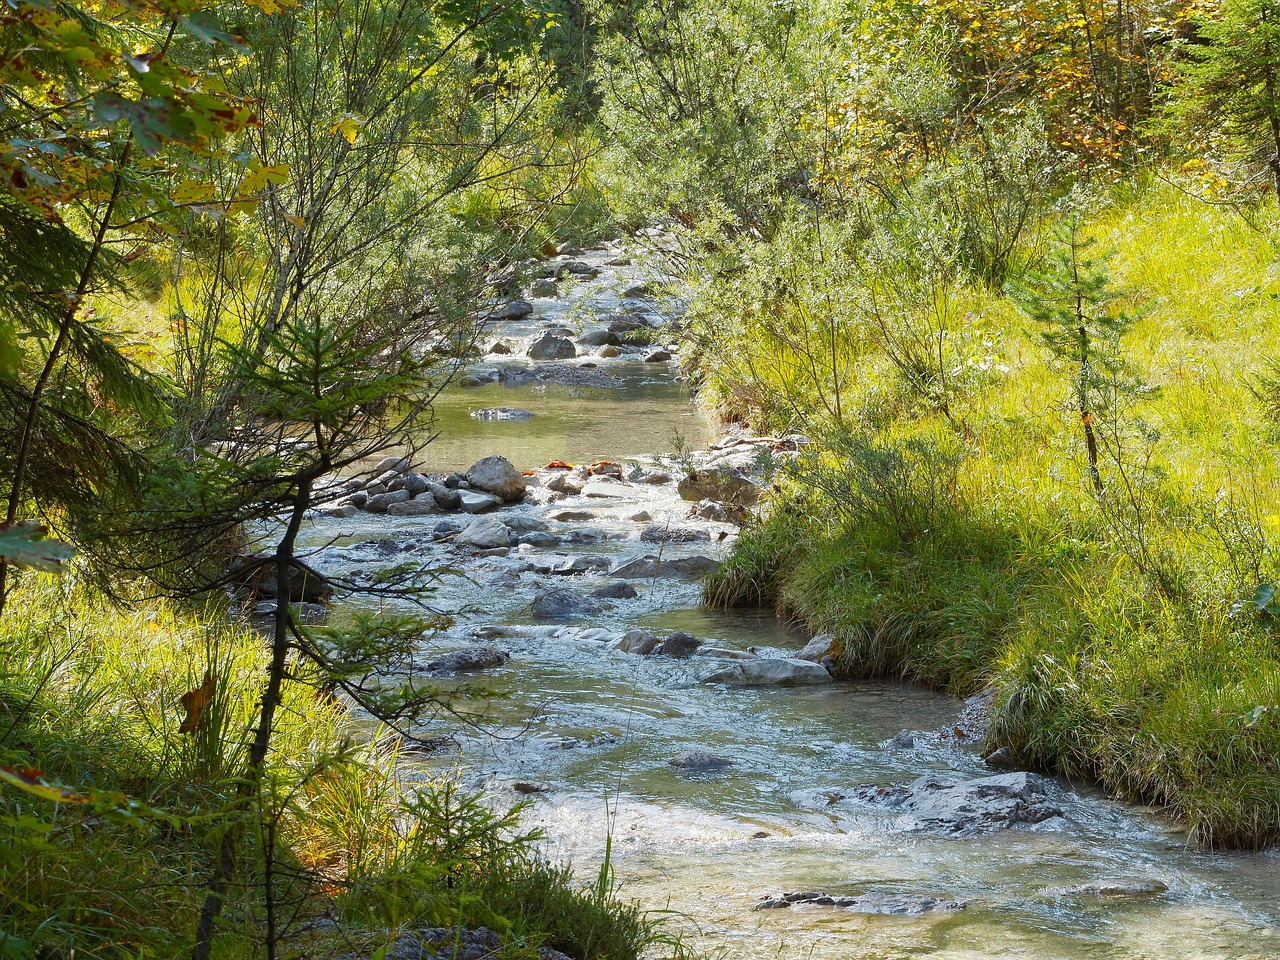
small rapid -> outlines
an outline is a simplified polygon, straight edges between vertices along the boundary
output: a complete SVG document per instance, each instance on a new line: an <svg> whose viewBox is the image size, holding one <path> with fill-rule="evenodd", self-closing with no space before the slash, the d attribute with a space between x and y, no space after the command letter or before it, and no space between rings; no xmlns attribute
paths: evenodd
<svg viewBox="0 0 1280 960"><path fill-rule="evenodd" d="M472 386L453 388L441 398L422 469L445 473L497 453L532 474L526 500L493 513L513 530L538 530L542 539L476 550L452 542L468 516L316 516L303 533L309 562L324 574L359 577L406 560L459 569L437 598L457 614L456 623L423 648L422 663L485 642L510 658L482 673L433 678L443 686L482 682L490 693L469 705L474 723L441 723L425 733L449 736L449 745L419 758L425 775L452 770L503 805L527 797L527 821L545 830L548 854L570 860L584 878L594 878L607 851L623 895L672 914L671 925L710 956L737 958L972 958L1001 956L1071 960L1280 958L1280 859L1274 851L1254 855L1201 852L1160 812L1115 802L1090 785L1047 781L1055 815L1037 823L968 836L926 828L858 786L906 784L928 775L968 782L992 776L958 700L894 683L835 683L785 687L730 686L701 680L736 657L794 657L807 640L767 611L718 612L702 608L696 570L723 557L737 528L693 516L677 490L678 463L652 459L681 436L700 462L746 463L751 450L711 450L715 426L691 404L674 364L649 358L664 345L655 325L680 306L626 293L659 275L660 266L613 246L573 256L578 279L540 287L528 313L495 324L484 345L504 343L469 370ZM579 345L573 358L531 361L523 353L548 328L581 342L623 316L653 324L656 343L610 350ZM885 913L810 901L757 910L763 899L799 890L865 904L955 902L964 908ZM641 655L616 649L618 637L636 628L662 638L678 631L702 641L692 656ZM530 605L538 595L563 588L589 600L593 612L572 620L535 618ZM566 485L550 460L586 463L602 459L619 462L621 477ZM712 768L675 766L672 760L691 750L725 761ZM485 419L472 414L489 409L523 409L526 419ZM645 575L619 575L630 563L651 557Z"/></svg>

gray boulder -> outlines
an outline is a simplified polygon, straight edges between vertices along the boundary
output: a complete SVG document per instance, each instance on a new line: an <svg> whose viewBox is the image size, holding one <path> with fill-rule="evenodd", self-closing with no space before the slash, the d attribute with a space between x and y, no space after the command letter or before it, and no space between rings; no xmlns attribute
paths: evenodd
<svg viewBox="0 0 1280 960"><path fill-rule="evenodd" d="M609 330L603 329L598 329L584 333L576 339L579 346L597 347L607 345L612 346L621 346L624 342L621 336Z"/></svg>
<svg viewBox="0 0 1280 960"><path fill-rule="evenodd" d="M796 655L796 659L808 660L814 662L821 662L826 658L834 655L836 647L836 638L831 634L821 634L812 638L802 650Z"/></svg>
<svg viewBox="0 0 1280 960"><path fill-rule="evenodd" d="M411 495L407 490L402 489L391 492L378 494L369 497L364 506L365 510L375 513L386 513L391 505L408 501L412 499Z"/></svg>
<svg viewBox="0 0 1280 960"><path fill-rule="evenodd" d="M830 683L832 678L825 668L809 661L788 658L770 659L761 658L736 663L702 678L701 683L719 683L733 685L773 685L782 686Z"/></svg>
<svg viewBox="0 0 1280 960"><path fill-rule="evenodd" d="M669 351L662 349L657 349L645 355L643 359L645 363L651 363L666 362L672 360L672 355Z"/></svg>
<svg viewBox="0 0 1280 960"><path fill-rule="evenodd" d="M445 510L456 510L460 508L460 499L457 491L437 482L429 482L427 491L441 508Z"/></svg>
<svg viewBox="0 0 1280 960"><path fill-rule="evenodd" d="M675 632L663 640L658 652L666 656L677 658L683 658L693 655L702 644L702 640L684 632Z"/></svg>
<svg viewBox="0 0 1280 960"><path fill-rule="evenodd" d="M532 341L526 351L526 355L533 360L556 360L571 359L577 356L576 346L571 341L565 338L545 334Z"/></svg>
<svg viewBox="0 0 1280 960"><path fill-rule="evenodd" d="M558 297L559 293L558 285L554 279L549 277L537 279L533 282L529 291L529 296L537 298L551 298Z"/></svg>
<svg viewBox="0 0 1280 960"><path fill-rule="evenodd" d="M409 472L404 478L403 489L415 497L427 491L428 487L428 480L423 476L415 472Z"/></svg>
<svg viewBox="0 0 1280 960"><path fill-rule="evenodd" d="M473 488L493 494L510 503L520 500L523 496L527 485L524 477L509 460L500 456L492 455L481 459L471 466L466 473L466 481Z"/></svg>
<svg viewBox="0 0 1280 960"><path fill-rule="evenodd" d="M764 898L752 908L756 910L785 909L794 905L827 906L856 913L902 916L919 916L929 913L945 912L950 913L962 911L966 906L965 901L914 894L893 893L873 890L857 896L836 896L813 892L799 892Z"/></svg>
<svg viewBox="0 0 1280 960"><path fill-rule="evenodd" d="M603 608L594 600L573 591L561 589L549 591L539 594L532 603L531 610L534 616L546 619L571 619L599 614Z"/></svg>
<svg viewBox="0 0 1280 960"><path fill-rule="evenodd" d="M1053 786L1044 778L1023 771L970 780L959 780L938 775L927 775L907 785L898 787L866 786L857 788L855 795L865 800L897 810L905 817L907 830L935 832L958 837L976 836L1014 827L1028 827L1064 816L1063 810L1052 801Z"/></svg>
<svg viewBox="0 0 1280 960"><path fill-rule="evenodd" d="M682 499L696 502L707 500L750 506L759 500L759 489L749 473L741 467L698 469L679 481L677 489Z"/></svg>
<svg viewBox="0 0 1280 960"><path fill-rule="evenodd" d="M1065 892L1070 895L1110 898L1126 898L1152 896L1167 892L1167 886L1160 881L1127 879L1106 879L1086 883L1069 889Z"/></svg>
<svg viewBox="0 0 1280 960"><path fill-rule="evenodd" d="M511 533L507 526L495 517L483 517L472 521L464 530L455 537L453 542L457 545L466 546L482 549L489 549L508 546L511 540Z"/></svg>
<svg viewBox="0 0 1280 960"><path fill-rule="evenodd" d="M533 516L522 514L513 514L504 517L503 521L509 529L518 534L548 530L548 524Z"/></svg>
<svg viewBox="0 0 1280 960"><path fill-rule="evenodd" d="M521 544L526 544L539 549L552 548L559 545L561 539L550 533L536 530L525 534L520 535L518 541Z"/></svg>
<svg viewBox="0 0 1280 960"><path fill-rule="evenodd" d="M534 310L533 305L522 299L516 299L504 305L493 314L493 318L499 320L515 320L531 315Z"/></svg>
<svg viewBox="0 0 1280 960"><path fill-rule="evenodd" d="M394 503L387 507L387 514L394 516L423 516L441 513L439 506L429 494L425 494L411 500Z"/></svg>
<svg viewBox="0 0 1280 960"><path fill-rule="evenodd" d="M398 474L405 474L411 470L411 466L410 462L407 458L401 457L390 456L381 460L373 469L371 473L376 476L390 472Z"/></svg>
<svg viewBox="0 0 1280 960"><path fill-rule="evenodd" d="M607 599L633 599L639 596L638 592L628 583L618 581L592 591L589 595L594 598Z"/></svg>
<svg viewBox="0 0 1280 960"><path fill-rule="evenodd" d="M648 655L653 653L659 645L658 638L643 630L633 629L624 634L614 648L625 653L643 655Z"/></svg>
<svg viewBox="0 0 1280 960"><path fill-rule="evenodd" d="M711 534L706 529L694 527L677 527L664 524L652 524L644 529L639 537L643 542L658 543L681 543L708 542Z"/></svg>
<svg viewBox="0 0 1280 960"><path fill-rule="evenodd" d="M438 673L451 673L466 672L490 668L504 664L509 660L509 654L492 646L472 646L446 655L430 662L426 666L427 670Z"/></svg>

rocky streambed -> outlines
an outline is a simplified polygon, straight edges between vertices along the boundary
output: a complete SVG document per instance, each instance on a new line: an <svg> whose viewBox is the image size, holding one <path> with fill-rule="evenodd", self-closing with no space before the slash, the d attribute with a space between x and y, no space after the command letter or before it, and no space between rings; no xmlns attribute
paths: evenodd
<svg viewBox="0 0 1280 960"><path fill-rule="evenodd" d="M725 555L760 484L752 469L764 450L785 458L804 438L726 438L716 443L682 392L674 365L641 352L664 346L659 314L679 308L650 298L643 262L615 246L551 259L517 308L494 307L493 352L476 362L471 383L444 398L441 415L462 438L427 447L423 464L389 460L370 476L333 492L346 502L315 514L304 534L309 565L323 575L358 581L404 561L457 570L437 599L457 612L456 625L423 644L418 668L444 687L483 679L493 695L473 704L474 723L439 726L445 747L417 758L423 777L452 769L501 804L528 798L527 819L547 831L548 849L593 878L608 848L623 893L679 915L673 922L710 953L745 958L810 957L1249 958L1280 957L1280 863L1274 854L1224 855L1195 850L1160 812L1120 805L1090 787L993 766L982 758L982 709L896 684L836 682L824 665L825 641L794 633L767 611L717 612L701 608L699 579ZM607 318L642 300L651 345L592 343ZM654 460L659 439L692 425L700 453ZM546 336L569 341L575 353L544 361L529 353Z"/></svg>

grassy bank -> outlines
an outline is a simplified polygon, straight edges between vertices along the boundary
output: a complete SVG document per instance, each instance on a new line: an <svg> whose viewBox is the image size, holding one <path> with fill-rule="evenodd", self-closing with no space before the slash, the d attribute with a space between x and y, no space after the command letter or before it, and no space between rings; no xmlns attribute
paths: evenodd
<svg viewBox="0 0 1280 960"><path fill-rule="evenodd" d="M256 709L266 651L261 638L210 610L197 616L139 596L125 610L107 605L65 581L28 577L0 624L0 767L39 770L46 782L72 789L83 802L56 803L0 782L0 956L173 957L188 954L222 832L234 826L233 802ZM486 925L504 935L506 958L532 957L539 945L550 945L576 958L635 958L661 935L635 906L616 900L606 879L588 889L538 855L536 835L521 830L515 813L495 812L448 779L424 781L391 736L361 737L345 704L299 678L288 689L259 803L243 817L249 839L221 920L217 957L261 956L264 942L264 868L270 862L279 949L290 955L334 956L356 950L373 954L405 928ZM194 732L180 732L187 713L179 703L211 667L216 683Z"/></svg>
<svg viewBox="0 0 1280 960"><path fill-rule="evenodd" d="M1252 847L1280 841L1280 645L1270 612L1246 600L1277 579L1280 487L1269 387L1272 342L1280 325L1280 279L1267 212L1246 218L1161 186L1123 192L1091 206L1081 232L1109 254L1107 281L1134 322L1112 348L1118 374L1091 418L1100 452L1101 491L1092 484L1072 365L1055 359L1042 340L1043 327L998 289L968 281L946 290L947 314L916 319L947 346L948 392L916 382L890 354L902 341L847 317L827 390L800 391L776 338L758 337L748 364L743 341L721 352L698 343L692 355L709 398L750 415L760 427L806 429L820 440L813 451L782 470L769 514L749 530L707 589L712 603L772 603L815 630L837 635L849 676L899 676L960 694L993 684L998 695L990 746L1007 745L1030 766L1097 778L1119 794L1169 806L1206 844ZM1048 248L1047 232L1024 243L1022 276L1033 277ZM832 395L838 391L844 424L832 426Z"/></svg>

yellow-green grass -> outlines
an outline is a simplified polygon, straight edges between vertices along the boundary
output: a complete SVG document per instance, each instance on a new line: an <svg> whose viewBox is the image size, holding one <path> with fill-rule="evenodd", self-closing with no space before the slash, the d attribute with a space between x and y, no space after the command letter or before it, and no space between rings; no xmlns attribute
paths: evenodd
<svg viewBox="0 0 1280 960"><path fill-rule="evenodd" d="M1090 215L1088 233L1113 254L1109 272L1137 319L1123 343L1124 360L1155 391L1144 395L1121 417L1126 484L1104 449L1102 471L1108 492L1101 505L1090 490L1080 418L1071 407L1071 371L1054 366L1031 321L1000 293L972 285L959 294L965 324L982 329L995 362L954 397L951 423L911 396L882 355L850 355L844 410L857 412L866 434L892 445L920 435L958 444L963 454L953 497L941 519L922 535L910 535L817 498L804 469L780 487L774 502L787 503L747 533L707 590L712 602L774 602L813 628L837 634L849 674L900 676L964 694L990 683L999 691L991 745L1009 745L1028 764L1098 778L1120 794L1170 806L1205 843L1249 847L1280 841L1280 659L1275 630L1252 611L1227 612L1261 582L1280 580L1280 476L1276 454L1277 429L1253 394L1280 334L1280 277L1271 225L1258 228L1229 209L1205 205L1165 185L1130 191ZM714 360L702 367L716 397L733 393L741 367L720 379ZM761 425L789 427L785 405L774 399ZM784 384L753 383L754 396L781 395Z"/></svg>

